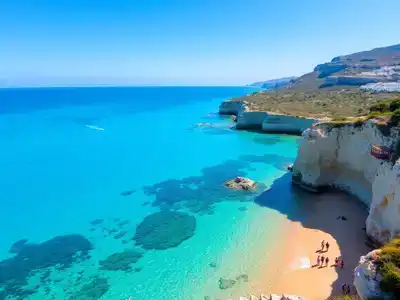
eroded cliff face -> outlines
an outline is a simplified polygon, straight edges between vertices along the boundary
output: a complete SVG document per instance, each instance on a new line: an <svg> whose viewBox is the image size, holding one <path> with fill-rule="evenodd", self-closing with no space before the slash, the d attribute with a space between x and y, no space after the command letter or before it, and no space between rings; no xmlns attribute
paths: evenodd
<svg viewBox="0 0 400 300"><path fill-rule="evenodd" d="M378 299L391 299L383 294L380 288L380 284L381 276L377 262L377 258L378 258L381 250L373 250L366 255L361 257L358 265L354 271L354 281L353 283L361 299L366 299L376 297L381 297Z"/></svg>
<svg viewBox="0 0 400 300"><path fill-rule="evenodd" d="M219 109L219 114L228 115L233 115L237 116L241 113L248 110L247 103L244 101L229 100L227 101L223 101L220 106Z"/></svg>
<svg viewBox="0 0 400 300"><path fill-rule="evenodd" d="M318 119L301 117L257 111L253 111L250 109L245 101L226 100L219 106L219 114L237 115L237 120L236 129L240 129L257 130L268 133L301 134L305 129L310 127L315 123L319 121Z"/></svg>
<svg viewBox="0 0 400 300"><path fill-rule="evenodd" d="M400 159L394 165L391 161L379 159L371 155L371 145L385 146L394 149L399 137L399 132L397 128L392 128L390 136L385 137L372 121L368 121L357 127L353 124L337 128L327 123L316 124L313 128L305 131L299 146L298 155L293 168L293 181L306 188L317 191L327 187L334 187L355 195L369 207L369 215L366 222L367 233L377 242L385 243L391 240L400 230Z"/></svg>

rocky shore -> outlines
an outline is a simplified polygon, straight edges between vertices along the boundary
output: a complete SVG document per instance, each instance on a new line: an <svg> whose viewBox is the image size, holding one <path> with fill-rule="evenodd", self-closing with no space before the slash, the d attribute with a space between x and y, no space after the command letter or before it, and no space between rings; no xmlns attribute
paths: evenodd
<svg viewBox="0 0 400 300"><path fill-rule="evenodd" d="M239 130L253 130L268 133L293 134L300 135L303 131L319 121L317 118L310 118L291 115L279 114L271 112L255 111L251 110L247 102L242 100L226 100L219 106L219 114L226 115L232 115L236 116L236 124L235 128Z"/></svg>

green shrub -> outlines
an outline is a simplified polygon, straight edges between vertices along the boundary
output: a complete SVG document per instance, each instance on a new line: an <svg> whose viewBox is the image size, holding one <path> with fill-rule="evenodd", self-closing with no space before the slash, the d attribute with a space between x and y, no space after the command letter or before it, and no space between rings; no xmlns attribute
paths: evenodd
<svg viewBox="0 0 400 300"><path fill-rule="evenodd" d="M394 111L400 109L400 99L395 99L391 101L390 100L389 109L390 111Z"/></svg>
<svg viewBox="0 0 400 300"><path fill-rule="evenodd" d="M392 114L393 113L389 111L381 112L373 111L375 112L372 112L367 116L367 120L379 117L390 117Z"/></svg>
<svg viewBox="0 0 400 300"><path fill-rule="evenodd" d="M390 121L389 122L394 125L397 125L400 121L400 108L399 108L394 111L393 112L390 118Z"/></svg>
<svg viewBox="0 0 400 300"><path fill-rule="evenodd" d="M348 120L346 119L348 118L341 116L337 116L339 117L335 117L331 120L334 122L340 122Z"/></svg>
<svg viewBox="0 0 400 300"><path fill-rule="evenodd" d="M389 111L389 103L385 101L383 101L375 104L370 107L370 112L382 112Z"/></svg>
<svg viewBox="0 0 400 300"><path fill-rule="evenodd" d="M332 297L334 298L330 298L328 299L337 300L357 300L357 296L355 295L339 295L337 296Z"/></svg>
<svg viewBox="0 0 400 300"><path fill-rule="evenodd" d="M382 265L381 269L382 279L380 283L380 287L382 291L387 292L393 294L398 300L400 297L400 272L399 268L393 263L391 262L387 262Z"/></svg>
<svg viewBox="0 0 400 300"><path fill-rule="evenodd" d="M400 238L398 237L387 244L382 248L382 252L380 256L381 264L380 271L382 275L382 279L380 283L380 287L382 291L389 293L393 295L394 299L400 299Z"/></svg>

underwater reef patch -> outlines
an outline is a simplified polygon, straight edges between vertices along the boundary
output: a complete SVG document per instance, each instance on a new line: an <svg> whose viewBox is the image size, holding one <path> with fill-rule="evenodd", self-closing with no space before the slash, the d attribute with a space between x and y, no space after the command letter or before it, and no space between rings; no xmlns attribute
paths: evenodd
<svg viewBox="0 0 400 300"><path fill-rule="evenodd" d="M190 238L194 235L196 228L196 221L195 217L185 213L170 211L161 211L147 216L141 223L137 225L136 233L133 239L137 244L148 250L152 249L161 250L176 247L186 240Z"/></svg>
<svg viewBox="0 0 400 300"><path fill-rule="evenodd" d="M125 236L128 232L124 230L125 231L121 231L114 236L114 239L119 239Z"/></svg>
<svg viewBox="0 0 400 300"><path fill-rule="evenodd" d="M25 245L28 241L28 239L22 239L20 240L19 240L13 243L8 252L11 253L18 253Z"/></svg>
<svg viewBox="0 0 400 300"><path fill-rule="evenodd" d="M89 223L93 226L99 225L103 223L105 221L102 219L95 219L93 220Z"/></svg>
<svg viewBox="0 0 400 300"><path fill-rule="evenodd" d="M101 260L100 263L101 269L111 271L132 271L132 264L134 264L143 256L143 252L138 250L133 249L129 249L122 252L114 253L109 256L104 260Z"/></svg>
<svg viewBox="0 0 400 300"><path fill-rule="evenodd" d="M73 234L71 235L59 236L39 244L17 242L18 247L13 249L18 251L14 257L8 258L0 261L0 287L5 295L19 297L24 293L31 292L23 289L26 284L29 277L46 268L56 266L58 270L62 270L72 265L85 259L89 258L89 251L94 248L90 241L81 235Z"/></svg>
<svg viewBox="0 0 400 300"><path fill-rule="evenodd" d="M229 180L234 176L246 177L246 172L253 167L253 163L259 163L272 164L277 168L281 169L283 165L292 163L293 158L272 154L265 155L245 155L241 156L236 160L230 160L218 165L202 169L202 174L199 176L191 176L180 179L171 179L159 182L152 185L143 187L144 194L155 197L152 205L157 207L165 211L170 210L175 211L183 209L189 210L190 212L204 215L213 213L214 204L225 201L254 201L254 196L266 188L261 183L255 191L233 191L224 187L224 183Z"/></svg>
<svg viewBox="0 0 400 300"><path fill-rule="evenodd" d="M221 277L219 280L219 287L221 290L225 290L226 289L231 288L235 285L236 281L232 279L226 279Z"/></svg>
<svg viewBox="0 0 400 300"><path fill-rule="evenodd" d="M109 290L110 286L107 279L102 277L95 277L88 283L82 286L82 288L73 294L67 299L71 300L95 300L99 299Z"/></svg>
<svg viewBox="0 0 400 300"><path fill-rule="evenodd" d="M135 190L126 190L128 191L124 191L119 194L122 196L127 196L131 195L137 191Z"/></svg>

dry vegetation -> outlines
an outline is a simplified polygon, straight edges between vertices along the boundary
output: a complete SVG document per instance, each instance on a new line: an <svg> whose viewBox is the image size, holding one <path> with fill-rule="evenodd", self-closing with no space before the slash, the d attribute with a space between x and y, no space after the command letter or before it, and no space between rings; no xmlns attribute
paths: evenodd
<svg viewBox="0 0 400 300"><path fill-rule="evenodd" d="M369 113L369 108L380 100L396 98L397 94L388 94L384 93L376 94L362 92L355 88L342 87L338 90L326 89L321 89L306 91L299 89L282 89L274 91L266 91L243 97L235 100L244 100L248 102L250 110L259 111L269 111L286 114L293 115L315 117L323 118L324 117L338 117L361 116Z"/></svg>
<svg viewBox="0 0 400 300"><path fill-rule="evenodd" d="M380 286L383 291L391 294L393 299L400 299L400 239L398 236L389 243L382 248L382 253L380 259L380 270L382 274L382 279L380 283Z"/></svg>

